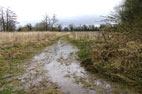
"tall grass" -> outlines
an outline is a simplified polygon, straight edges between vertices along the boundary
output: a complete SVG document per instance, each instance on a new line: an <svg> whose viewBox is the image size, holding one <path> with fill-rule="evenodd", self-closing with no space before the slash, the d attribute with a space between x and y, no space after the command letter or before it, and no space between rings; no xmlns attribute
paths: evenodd
<svg viewBox="0 0 142 94"><path fill-rule="evenodd" d="M47 42L57 37L57 36L61 36L66 34L67 33L52 32L0 32L0 48L5 48L10 46L13 47L11 46L22 45L26 45L30 44L39 43L45 41L43 42Z"/></svg>
<svg viewBox="0 0 142 94"><path fill-rule="evenodd" d="M71 38L75 38L77 40L86 39L90 39L94 40L102 36L101 35L101 34L97 32L70 32L72 33L68 36Z"/></svg>

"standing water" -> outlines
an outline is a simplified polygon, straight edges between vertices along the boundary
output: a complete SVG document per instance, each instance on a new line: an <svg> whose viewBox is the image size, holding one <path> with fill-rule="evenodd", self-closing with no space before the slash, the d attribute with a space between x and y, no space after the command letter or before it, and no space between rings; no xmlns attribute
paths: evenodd
<svg viewBox="0 0 142 94"><path fill-rule="evenodd" d="M55 83L60 91L64 92L64 94L137 94L122 86L116 84L109 81L107 81L89 73L82 67L81 68L80 63L76 54L76 52L80 49L78 49L70 44L66 41L62 40L59 40L59 41L48 47L43 50L42 53L39 54L34 57L30 66L24 66L26 67L28 72L19 78L23 83L27 83L25 85L26 90L27 89L34 87L37 87L33 89L35 89L42 88L37 85L43 81L45 84L43 85L48 85L48 82L45 81L46 78L50 79L53 83Z"/></svg>

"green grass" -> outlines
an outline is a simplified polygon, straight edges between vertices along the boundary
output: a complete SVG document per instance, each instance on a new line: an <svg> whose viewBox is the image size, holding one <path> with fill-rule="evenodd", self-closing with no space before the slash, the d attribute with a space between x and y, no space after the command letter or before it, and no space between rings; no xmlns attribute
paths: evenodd
<svg viewBox="0 0 142 94"><path fill-rule="evenodd" d="M5 89L1 91L0 90L0 94L29 94L23 90L13 90L13 87L9 86L7 86L6 89Z"/></svg>

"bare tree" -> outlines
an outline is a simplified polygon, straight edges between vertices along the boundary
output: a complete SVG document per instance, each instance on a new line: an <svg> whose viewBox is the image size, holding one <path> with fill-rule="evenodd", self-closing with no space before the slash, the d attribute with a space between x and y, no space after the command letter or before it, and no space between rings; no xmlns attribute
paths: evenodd
<svg viewBox="0 0 142 94"><path fill-rule="evenodd" d="M52 30L53 31L55 23L58 21L56 15L54 14L52 18L46 14L45 13L44 17L43 21L42 21L44 25L46 32L48 30Z"/></svg>
<svg viewBox="0 0 142 94"><path fill-rule="evenodd" d="M53 28L55 24L55 22L56 24L58 20L55 14L53 14L53 17L51 19L51 29L53 32Z"/></svg>
<svg viewBox="0 0 142 94"><path fill-rule="evenodd" d="M17 20L16 22L17 17L15 13L8 8L7 7L6 12L2 7L0 10L0 20L1 30L4 31L14 31L16 28Z"/></svg>
<svg viewBox="0 0 142 94"><path fill-rule="evenodd" d="M1 8L0 11L0 20L1 30L4 31L5 31L5 21L4 16L5 16L3 8Z"/></svg>
<svg viewBox="0 0 142 94"><path fill-rule="evenodd" d="M16 22L17 17L15 13L9 9L7 9L6 12L6 30L9 31L14 31L16 29L16 25L17 21Z"/></svg>
<svg viewBox="0 0 142 94"><path fill-rule="evenodd" d="M43 23L45 30L45 31L49 30L49 28L51 21L50 17L46 14L44 16Z"/></svg>

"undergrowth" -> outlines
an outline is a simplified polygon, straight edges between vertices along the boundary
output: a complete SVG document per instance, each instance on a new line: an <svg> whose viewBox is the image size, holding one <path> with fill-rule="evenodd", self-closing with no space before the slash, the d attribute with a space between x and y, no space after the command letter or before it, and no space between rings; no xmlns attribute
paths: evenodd
<svg viewBox="0 0 142 94"><path fill-rule="evenodd" d="M142 93L142 89L141 91L142 85L142 41L140 40L133 40L128 36L124 34L118 33L106 33L104 39L104 36L94 39L92 37L78 38L78 33L73 33L72 36L69 36L69 40L81 50L78 52L78 56L79 56L81 61L81 65L85 67L86 69L87 70L93 73L97 73L106 78L107 78L112 81L121 83L127 86L135 87L138 91L138 92Z"/></svg>

